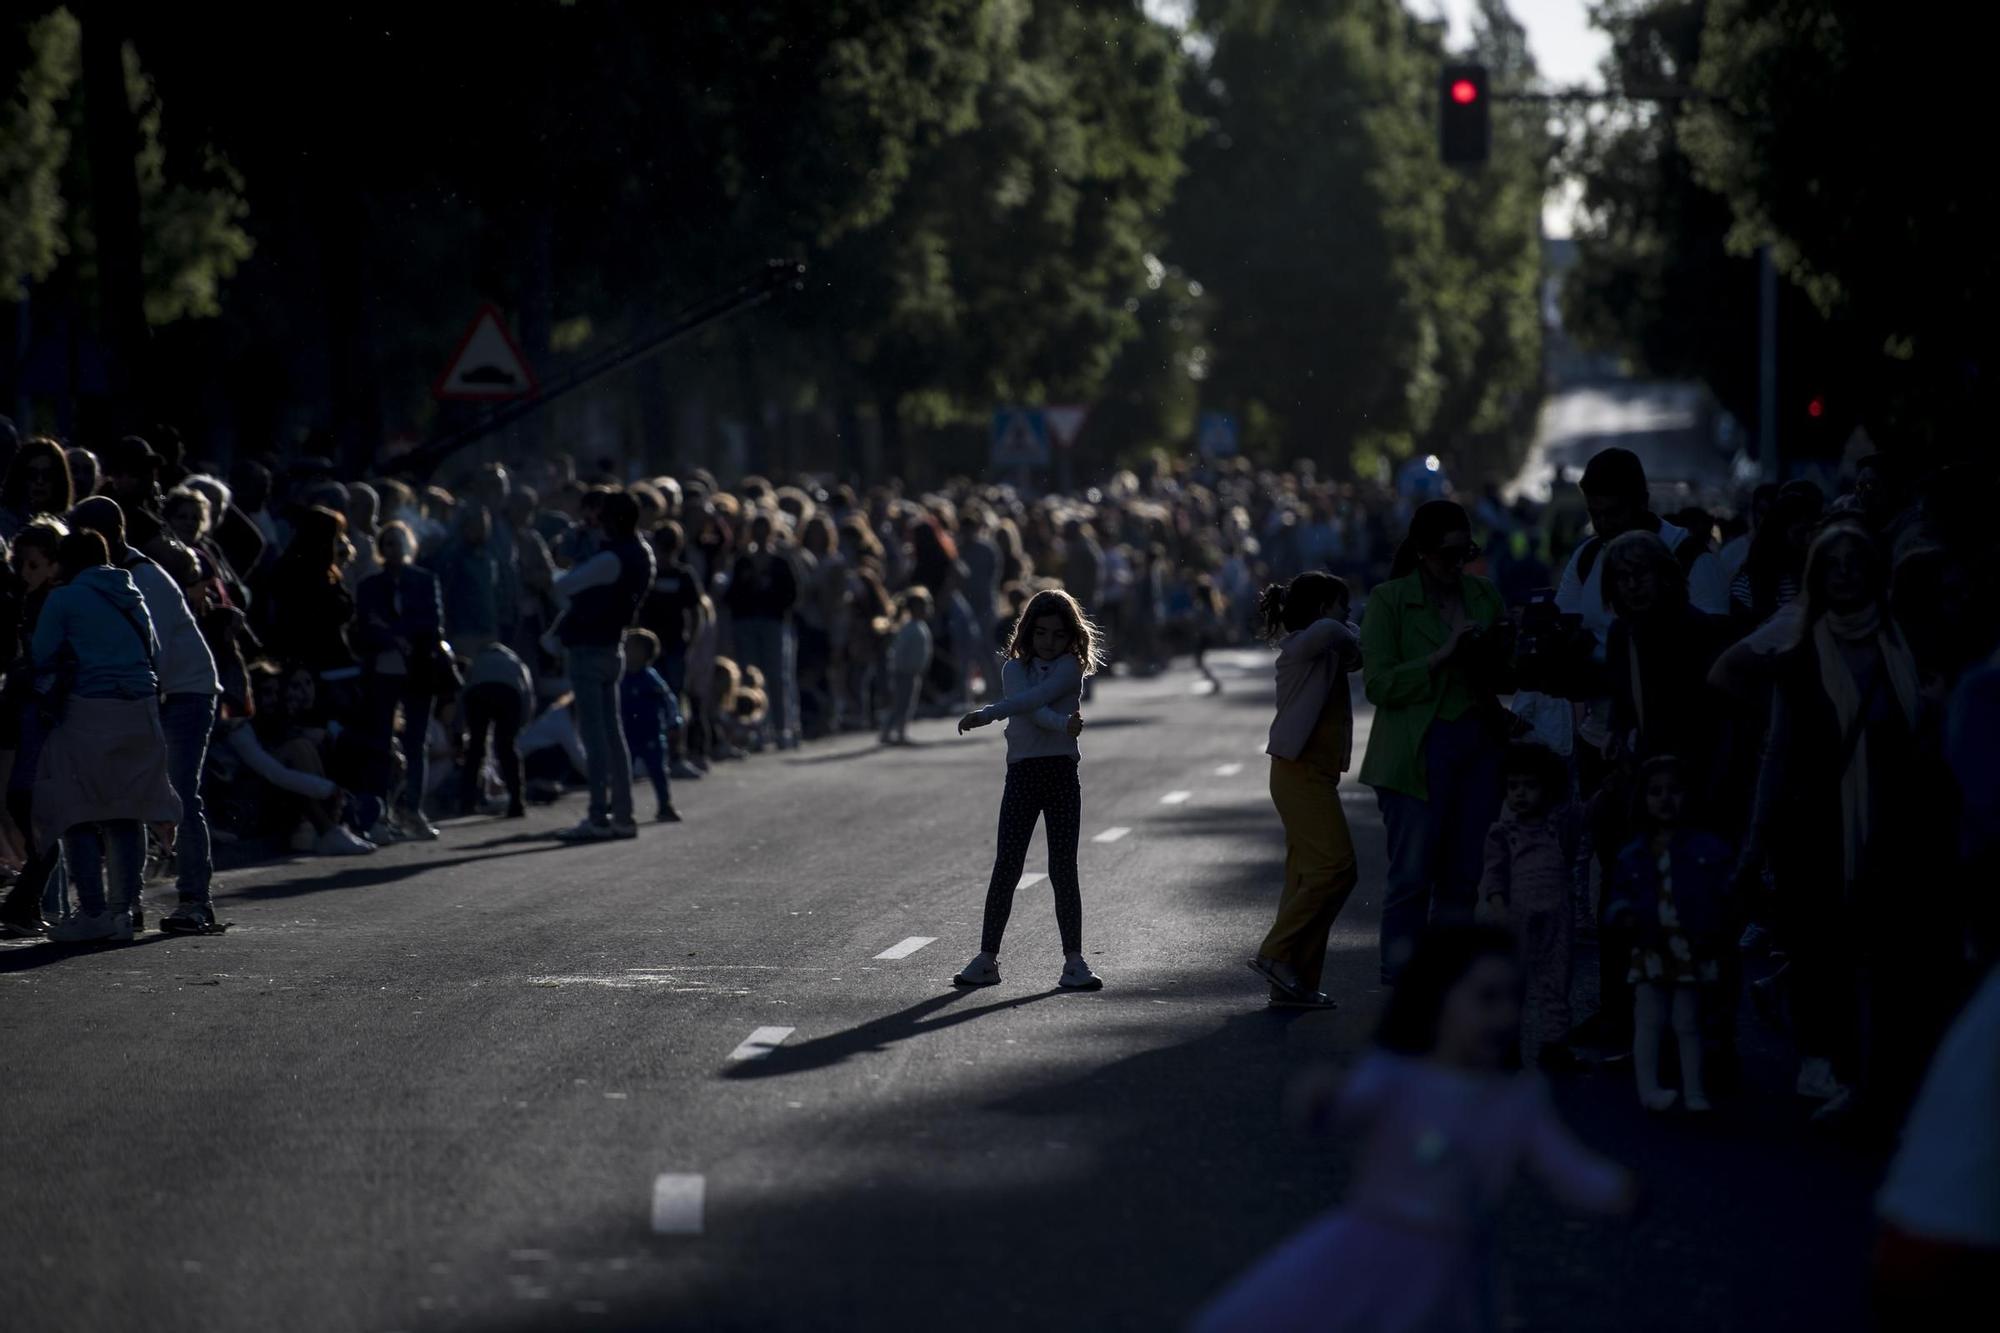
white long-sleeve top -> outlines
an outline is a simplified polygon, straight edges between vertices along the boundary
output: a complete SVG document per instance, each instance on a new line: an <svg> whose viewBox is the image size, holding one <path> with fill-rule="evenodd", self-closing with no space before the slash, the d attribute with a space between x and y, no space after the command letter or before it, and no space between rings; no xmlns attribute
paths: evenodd
<svg viewBox="0 0 2000 1333"><path fill-rule="evenodd" d="M1010 657L1002 667L1002 697L978 711L990 721L1006 720L1007 763L1041 757L1081 757L1077 741L1066 733L1069 715L1081 709L1082 665L1072 656L1066 654L1050 663L1035 659L1026 662Z"/></svg>

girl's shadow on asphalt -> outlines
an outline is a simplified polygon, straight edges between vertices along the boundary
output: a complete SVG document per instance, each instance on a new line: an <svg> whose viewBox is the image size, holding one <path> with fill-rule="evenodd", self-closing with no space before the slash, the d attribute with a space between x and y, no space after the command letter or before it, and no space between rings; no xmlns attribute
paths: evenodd
<svg viewBox="0 0 2000 1333"><path fill-rule="evenodd" d="M930 997L902 1010L840 1032L794 1044L778 1046L765 1055L731 1064L723 1075L733 1079L755 1079L807 1072L833 1066L852 1056L884 1050L894 1043L938 1031L1003 1010L1016 1008L1065 993L1058 987L1046 991L958 1011L930 1022L922 1020L970 996L971 991L957 990Z"/></svg>

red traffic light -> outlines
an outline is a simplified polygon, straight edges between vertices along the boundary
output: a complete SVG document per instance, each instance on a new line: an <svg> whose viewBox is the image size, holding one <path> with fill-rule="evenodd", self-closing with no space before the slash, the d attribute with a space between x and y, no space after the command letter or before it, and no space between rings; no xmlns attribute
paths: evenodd
<svg viewBox="0 0 2000 1333"><path fill-rule="evenodd" d="M1826 408L1825 400L1820 396L1816 395L1809 400L1806 411L1809 416L1816 419L1824 415Z"/></svg>
<svg viewBox="0 0 2000 1333"><path fill-rule="evenodd" d="M1473 80L1461 78L1452 82L1449 87L1449 95L1452 101L1460 105L1469 105L1477 101L1481 91Z"/></svg>

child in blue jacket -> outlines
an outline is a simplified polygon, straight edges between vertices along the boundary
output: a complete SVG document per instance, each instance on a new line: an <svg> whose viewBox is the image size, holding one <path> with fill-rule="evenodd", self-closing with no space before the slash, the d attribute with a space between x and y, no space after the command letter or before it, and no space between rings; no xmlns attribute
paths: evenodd
<svg viewBox="0 0 2000 1333"><path fill-rule="evenodd" d="M660 641L650 630L628 629L624 639L625 669L619 684L621 720L633 762L647 773L657 796L656 822L680 822L682 817L672 803L667 766L668 733L682 723L677 697L653 665L661 653Z"/></svg>

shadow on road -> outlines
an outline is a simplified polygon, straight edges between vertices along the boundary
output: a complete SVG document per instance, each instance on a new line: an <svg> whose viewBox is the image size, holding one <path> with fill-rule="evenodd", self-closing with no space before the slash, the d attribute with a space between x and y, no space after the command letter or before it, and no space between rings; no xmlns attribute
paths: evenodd
<svg viewBox="0 0 2000 1333"><path fill-rule="evenodd" d="M67 961L119 955L129 950L177 939L201 939L201 936L176 936L154 932L124 942L71 944L44 940L13 945L0 952L0 975L21 973Z"/></svg>
<svg viewBox="0 0 2000 1333"><path fill-rule="evenodd" d="M955 990L925 999L902 1010L837 1033L778 1047L766 1056L729 1065L724 1076L735 1079L758 1079L823 1069L857 1055L884 1050L895 1043L950 1028L964 1022L1060 995L1060 989L1050 990L956 1012L928 1023L923 1020L972 995L971 991Z"/></svg>
<svg viewBox="0 0 2000 1333"><path fill-rule="evenodd" d="M567 849L569 845L531 836L521 835L482 845L506 847L510 850L483 855L459 856L439 859L423 858L350 865L338 872L318 877L260 884L232 893L227 897L261 900L293 897L317 892L369 887L413 878L435 871L525 854Z"/></svg>

